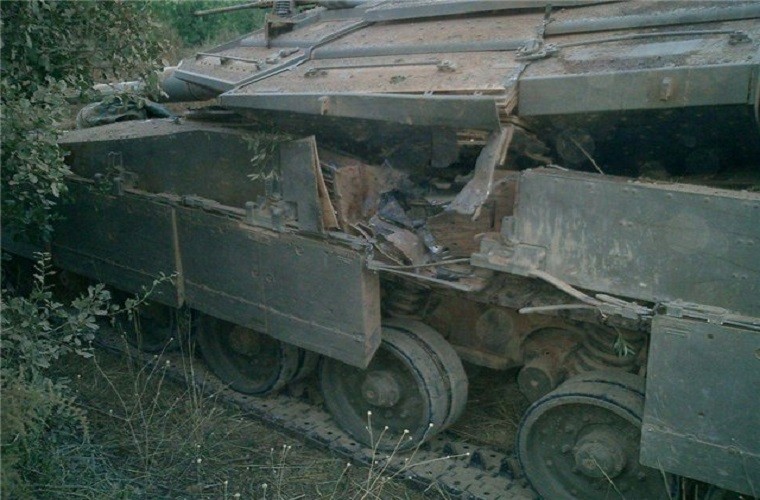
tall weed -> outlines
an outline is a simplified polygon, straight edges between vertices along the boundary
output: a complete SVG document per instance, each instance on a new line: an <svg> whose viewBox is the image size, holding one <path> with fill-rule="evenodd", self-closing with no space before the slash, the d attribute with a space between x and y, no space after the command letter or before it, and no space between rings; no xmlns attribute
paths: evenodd
<svg viewBox="0 0 760 500"><path fill-rule="evenodd" d="M84 358L92 358L92 341L98 328L97 319L116 312L118 307L110 303L110 293L101 285L92 286L66 305L55 298L49 279L54 275L48 254L39 254L32 277L33 284L28 296L15 295L6 287L2 291L0 370L0 401L2 410L0 432L2 492L7 498L38 496L38 487L45 484L47 489L60 482L62 462L60 448L76 444L88 444L88 426L84 411L76 405L71 393L68 380L51 376L51 369L56 360L68 355Z"/></svg>

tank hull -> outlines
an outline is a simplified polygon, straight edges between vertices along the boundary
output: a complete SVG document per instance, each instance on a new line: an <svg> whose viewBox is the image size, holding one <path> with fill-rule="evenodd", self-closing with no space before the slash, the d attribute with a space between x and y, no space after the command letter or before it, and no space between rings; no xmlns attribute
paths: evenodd
<svg viewBox="0 0 760 500"><path fill-rule="evenodd" d="M531 405L519 427L517 455L537 493L548 498L591 498L613 486L630 489L632 497L667 497L671 477L682 476L752 496L760 492L760 404L755 396L760 326L760 194L760 2L540 2L388 0L321 7L290 15L274 10L263 29L188 58L170 72L166 87L170 101L217 97L220 107L196 109L180 119L122 123L67 133L60 142L70 153L72 202L65 206L50 249L60 267L135 293L158 280L154 300L169 307L188 307L203 314L201 338L211 367L227 384L246 374L242 369L229 375L225 360L249 356L249 346L273 337L281 370L275 384L238 384L259 394L294 381L305 352L321 354L320 383L332 412L357 441L365 442L362 418L370 408L381 427L408 429L420 440L452 424L461 413L469 390L460 360L496 370L517 370L517 385ZM33 247L3 237L3 247L30 256Z"/></svg>

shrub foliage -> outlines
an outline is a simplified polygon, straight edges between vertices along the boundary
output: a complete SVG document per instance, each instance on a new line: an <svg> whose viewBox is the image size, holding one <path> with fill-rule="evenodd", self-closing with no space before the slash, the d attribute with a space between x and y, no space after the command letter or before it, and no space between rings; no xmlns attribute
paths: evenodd
<svg viewBox="0 0 760 500"><path fill-rule="evenodd" d="M142 77L154 84L157 78L154 72L163 49L162 35L151 18L148 4L140 2L93 2L29 0L0 3L0 26L3 36L0 53L3 70L0 79L0 92L3 118L1 162L2 224L4 228L29 237L32 233L46 237L51 233L50 218L66 190L64 179L69 173L57 144L58 127L67 109L67 100L85 94L95 81Z"/></svg>
<svg viewBox="0 0 760 500"><path fill-rule="evenodd" d="M145 78L149 85L157 80L154 69L163 50L163 35L151 20L148 4L137 2L28 1L0 2L0 27L2 34L0 88L0 112L2 116L2 146L0 153L1 222L4 239L10 236L43 242L50 237L55 208L67 194L65 179L70 173L57 142L60 125L68 113L70 100L85 97L94 82L101 80ZM52 273L48 256L42 256L29 279L31 292L23 297L8 285L8 272L3 272L0 367L2 482L2 496L10 498L35 498L55 496L50 489L63 484L60 490L86 497L102 498L107 491L92 489L88 493L67 489L66 480L99 475L100 460L73 462L65 457L70 450L82 451L88 444L85 413L74 403L66 381L53 375L54 362L64 356L92 356L90 343L98 327L96 319L116 312L109 302L110 296L102 285L92 286L78 298L64 303L56 299L49 284ZM82 464L96 464L94 468L78 467Z"/></svg>

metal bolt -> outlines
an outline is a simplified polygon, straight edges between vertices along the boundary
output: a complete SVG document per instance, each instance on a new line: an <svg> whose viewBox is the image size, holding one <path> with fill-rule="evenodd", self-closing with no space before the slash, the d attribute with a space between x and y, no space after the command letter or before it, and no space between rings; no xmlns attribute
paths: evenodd
<svg viewBox="0 0 760 500"><path fill-rule="evenodd" d="M670 100L673 95L674 91L674 83L672 77L666 77L661 80L660 85L659 99L662 101L666 101Z"/></svg>
<svg viewBox="0 0 760 500"><path fill-rule="evenodd" d="M331 102L329 97L327 96L323 96L318 99L318 101L320 105L320 115L325 115L329 114L330 110L330 104Z"/></svg>
<svg viewBox="0 0 760 500"><path fill-rule="evenodd" d="M449 60L443 60L438 63L437 66L438 71L445 72L455 72L457 68L456 64Z"/></svg>
<svg viewBox="0 0 760 500"><path fill-rule="evenodd" d="M283 228L283 211L279 206L275 206L270 210L271 216L271 220L273 228L277 231L281 231Z"/></svg>

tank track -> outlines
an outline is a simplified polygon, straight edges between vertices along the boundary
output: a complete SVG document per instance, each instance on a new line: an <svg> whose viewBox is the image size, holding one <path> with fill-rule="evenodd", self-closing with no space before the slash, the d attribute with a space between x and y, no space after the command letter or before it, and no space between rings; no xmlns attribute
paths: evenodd
<svg viewBox="0 0 760 500"><path fill-rule="evenodd" d="M385 468L385 475L403 478L423 490L434 483L452 496L468 500L526 500L538 498L519 471L516 457L484 446L470 444L444 432L419 447L412 458L412 452L398 453L388 462L387 454L377 452L374 457L372 450L358 443L336 426L328 412L298 397L281 394L262 398L246 395L229 389L206 368L201 359L193 359L190 371L187 356L179 352L165 352L160 356L140 351L128 345L123 337L113 329L102 326L97 343L98 347L117 354L129 356L146 364L165 363L167 376L176 382L185 383L192 377L194 383L204 394L213 395L222 402L235 406L254 417L288 434L296 436L312 444L339 454L354 463L369 466L374 462L374 468Z"/></svg>

